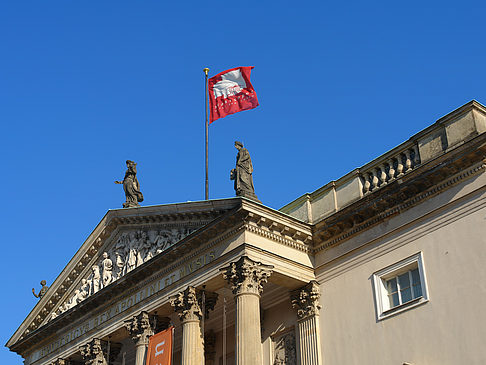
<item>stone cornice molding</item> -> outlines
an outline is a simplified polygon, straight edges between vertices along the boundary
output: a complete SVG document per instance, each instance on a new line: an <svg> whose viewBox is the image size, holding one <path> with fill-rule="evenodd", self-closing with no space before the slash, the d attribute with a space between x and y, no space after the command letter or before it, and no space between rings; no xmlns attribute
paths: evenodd
<svg viewBox="0 0 486 365"><path fill-rule="evenodd" d="M124 325L130 335L136 346L143 345L148 345L148 338L154 334L156 324L154 316L150 316L146 311L143 311L137 315L133 316L130 320L125 321Z"/></svg>
<svg viewBox="0 0 486 365"><path fill-rule="evenodd" d="M238 261L230 263L229 266L220 269L224 279L230 284L234 295L249 294L254 294L260 296L262 293L264 284L267 282L269 277L273 271L273 266L260 263L252 260L246 256L242 256Z"/></svg>
<svg viewBox="0 0 486 365"><path fill-rule="evenodd" d="M334 245L393 216L401 213L440 193L445 190L466 180L477 174L484 172L486 167L486 134L481 134L466 145L462 145L435 159L419 167L402 178L394 181L383 187L374 193L369 194L360 200L324 219L314 226L314 252L318 252Z"/></svg>
<svg viewBox="0 0 486 365"><path fill-rule="evenodd" d="M319 305L320 291L319 285L316 281L312 281L308 283L308 284L301 288L296 290L291 293L291 301L292 305L297 311L297 315L299 320L305 319L309 317L319 315L319 311L322 307Z"/></svg>
<svg viewBox="0 0 486 365"><path fill-rule="evenodd" d="M196 288L189 286L183 291L169 298L170 303L179 317L182 323L186 322L199 321L202 319L202 313L198 298L197 297Z"/></svg>

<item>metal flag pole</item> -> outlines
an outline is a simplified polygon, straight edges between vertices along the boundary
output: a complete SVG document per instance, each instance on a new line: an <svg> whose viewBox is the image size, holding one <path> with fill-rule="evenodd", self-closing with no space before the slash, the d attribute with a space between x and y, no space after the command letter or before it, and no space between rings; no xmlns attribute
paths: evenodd
<svg viewBox="0 0 486 365"><path fill-rule="evenodd" d="M208 168L208 115L208 76L209 68L204 68L203 70L205 74L205 114L206 118L205 121L205 160L206 158L205 167L205 200L209 200L209 191Z"/></svg>
<svg viewBox="0 0 486 365"><path fill-rule="evenodd" d="M223 330L222 338L222 356L223 354L222 361L222 365L226 365L226 297L223 297L223 325L222 332Z"/></svg>

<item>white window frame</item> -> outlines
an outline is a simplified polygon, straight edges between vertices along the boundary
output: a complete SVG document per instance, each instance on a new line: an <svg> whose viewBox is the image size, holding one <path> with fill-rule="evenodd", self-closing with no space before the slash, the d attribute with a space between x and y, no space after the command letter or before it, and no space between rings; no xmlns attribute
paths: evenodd
<svg viewBox="0 0 486 365"><path fill-rule="evenodd" d="M426 281L426 277L423 262L423 256L422 252L418 252L418 253L385 268L373 274L373 282L377 317L378 320L380 320L396 314L425 303L429 301L428 292ZM392 278L413 269L418 268L422 293L422 296L401 304L394 307L390 307L387 288L386 287L386 281Z"/></svg>

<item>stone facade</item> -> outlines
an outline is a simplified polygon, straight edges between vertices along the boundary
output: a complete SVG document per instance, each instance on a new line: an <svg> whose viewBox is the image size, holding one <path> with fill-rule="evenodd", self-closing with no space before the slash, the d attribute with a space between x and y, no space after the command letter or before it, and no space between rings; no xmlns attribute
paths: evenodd
<svg viewBox="0 0 486 365"><path fill-rule="evenodd" d="M486 198L486 109L476 102L470 102L380 157L312 193L304 195L277 211L243 197L218 200L114 210L109 211L8 342L7 346L23 357L26 365L48 365L53 364L144 365L149 337L168 326L174 326L174 364L235 364L239 365L400 364L482 364L486 356L482 340L486 335L482 307L486 294L478 284L485 281L484 261Z"/></svg>

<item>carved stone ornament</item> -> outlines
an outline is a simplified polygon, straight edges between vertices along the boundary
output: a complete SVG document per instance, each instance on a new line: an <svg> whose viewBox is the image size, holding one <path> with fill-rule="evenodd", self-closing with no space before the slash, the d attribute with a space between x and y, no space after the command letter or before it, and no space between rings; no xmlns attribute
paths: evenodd
<svg viewBox="0 0 486 365"><path fill-rule="evenodd" d="M144 200L143 195L140 190L140 185L136 176L137 172L136 167L136 163L130 160L126 160L127 169L123 181L115 181L116 184L123 184L123 188L125 193L126 198L126 202L122 204L124 208L138 207L139 206L138 202L142 202Z"/></svg>
<svg viewBox="0 0 486 365"><path fill-rule="evenodd" d="M230 263L230 265L224 268L220 269L224 278L232 287L233 294L237 295L240 294L251 293L261 295L263 289L263 285L267 282L269 277L272 273L273 266L269 265L265 265L259 262L255 262L246 256L242 256L237 262Z"/></svg>
<svg viewBox="0 0 486 365"><path fill-rule="evenodd" d="M143 311L141 313L133 317L129 320L125 321L125 326L136 345L147 345L149 337L154 334L155 324L155 318L150 316L147 312Z"/></svg>
<svg viewBox="0 0 486 365"><path fill-rule="evenodd" d="M236 164L235 168L230 171L230 180L234 180L234 187L236 196L240 196L244 197L260 202L256 196L254 187L252 174L253 172L253 167L250 155L247 149L243 147L242 143L238 141L235 141L235 147L238 151L236 160Z"/></svg>
<svg viewBox="0 0 486 365"><path fill-rule="evenodd" d="M178 314L182 322L189 321L199 321L202 317L202 313L197 296L195 287L189 286L184 291L176 295L169 298L170 302L174 309Z"/></svg>
<svg viewBox="0 0 486 365"><path fill-rule="evenodd" d="M42 287L41 288L38 294L35 293L35 289L33 288L32 287L32 292L35 297L40 299L44 296L47 291L49 287L46 285L46 281L44 280L43 279L40 283Z"/></svg>
<svg viewBox="0 0 486 365"><path fill-rule="evenodd" d="M59 358L55 360L52 364L53 365L68 365L68 361L64 359Z"/></svg>
<svg viewBox="0 0 486 365"><path fill-rule="evenodd" d="M79 348L85 365L107 365L107 364L101 340L96 338L91 341L83 345Z"/></svg>
<svg viewBox="0 0 486 365"><path fill-rule="evenodd" d="M303 319L315 315L319 315L319 310L322 308L319 304L320 292L319 285L316 281L312 281L300 289L296 290L291 293L291 301L293 308L297 308L297 313L298 319Z"/></svg>
<svg viewBox="0 0 486 365"><path fill-rule="evenodd" d="M52 313L49 320L53 319L64 312L72 308L84 300L88 297L114 282L126 274L167 249L184 238L192 232L195 228L180 227L174 228L142 230L126 232L121 233L114 245L100 256L98 261L92 266L88 275L82 279L78 287L71 296ZM46 281L42 281L43 287L37 296L40 297L46 292L48 287L44 285Z"/></svg>
<svg viewBox="0 0 486 365"><path fill-rule="evenodd" d="M296 354L296 342L295 335L294 331L290 331L278 337L273 340L274 345L273 348L273 365L297 365Z"/></svg>

